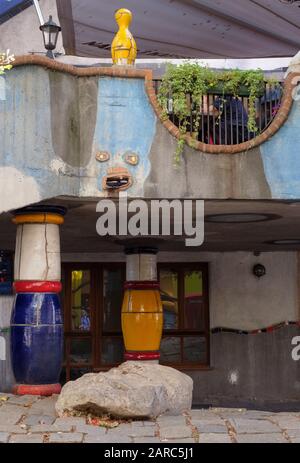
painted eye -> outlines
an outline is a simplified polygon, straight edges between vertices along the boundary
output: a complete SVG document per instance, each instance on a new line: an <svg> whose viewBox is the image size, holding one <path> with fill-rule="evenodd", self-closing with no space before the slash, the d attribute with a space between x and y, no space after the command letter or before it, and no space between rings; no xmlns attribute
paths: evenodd
<svg viewBox="0 0 300 463"><path fill-rule="evenodd" d="M124 158L126 163L133 165L137 165L139 162L139 156L137 154L133 153L129 152L131 153L125 153Z"/></svg>
<svg viewBox="0 0 300 463"><path fill-rule="evenodd" d="M98 160L100 162L105 162L109 160L110 158L110 154L108 152L104 151L99 151L98 153L97 151L95 158L96 156L96 160Z"/></svg>

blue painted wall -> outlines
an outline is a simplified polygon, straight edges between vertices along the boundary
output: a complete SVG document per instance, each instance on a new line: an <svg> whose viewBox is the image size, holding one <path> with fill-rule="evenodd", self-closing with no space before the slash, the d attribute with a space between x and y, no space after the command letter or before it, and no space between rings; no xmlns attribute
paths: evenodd
<svg viewBox="0 0 300 463"><path fill-rule="evenodd" d="M261 151L266 179L270 187L271 193L273 198L292 199L300 199L300 101L295 101L286 123L280 129L277 133L260 147Z"/></svg>
<svg viewBox="0 0 300 463"><path fill-rule="evenodd" d="M102 178L110 167L124 166L131 172L134 182L128 194L132 196L139 196L143 194L144 181L150 170L149 154L155 133L156 117L146 94L143 79L99 78L98 84L96 124L92 131L95 137L91 141L92 150L88 154L89 161L84 167L80 167L80 159L72 165L65 162L54 149L53 142L57 134L53 128L53 116L51 119L51 95L48 71L38 66L23 66L6 73L5 80L4 99L0 101L0 211L9 210L45 199L61 195L88 197L100 197L105 194L102 189ZM131 166L124 161L125 152L135 152L141 160L137 166ZM111 156L109 162L104 164L98 162L95 157L99 150L108 150ZM92 123L87 117L81 117L81 126L75 134L80 143L80 135L85 132L84 125ZM88 108L81 106L79 100L77 110L88 115ZM75 79L71 75L61 82L62 86L68 84L68 79ZM76 102L77 95L74 93L72 104ZM80 152L71 155L79 157Z"/></svg>
<svg viewBox="0 0 300 463"><path fill-rule="evenodd" d="M39 66L27 66L15 67L4 76L5 84L0 102L0 212L61 195L80 197L100 197L105 195L101 181L111 167L127 168L133 177L133 185L127 190L130 197L142 197L147 191L147 177L151 185L150 197L154 191L162 192L161 197L173 196L171 189L173 184L176 194L185 197L202 197L221 199L228 198L229 191L236 191L232 182L244 185L233 198L240 199L260 199L260 182L269 187L272 199L300 199L300 101L295 101L288 120L272 138L256 149L230 156L205 154L188 148L179 168L174 170L173 163L177 141L157 120L154 110L145 91L143 78L91 77L90 95L88 91L87 78L79 78L66 74L55 73ZM140 164L131 167L123 157L128 152L138 154ZM95 157L100 150L110 152L110 160L101 164ZM53 106L53 85L61 97L69 91L60 107L57 98ZM259 184L254 193L251 183L243 182L244 177L252 178ZM66 140L59 139L57 128L63 126L69 122L65 130L60 130L60 137L66 132ZM82 149L81 139L85 137L89 140L88 149ZM86 90L87 99L84 103L79 95ZM74 144L75 149L70 149L70 137ZM266 193L261 193L262 199L266 199ZM76 82L81 84L79 93ZM80 118L74 118L79 111ZM172 177L172 183L165 180ZM158 171L161 175L152 175Z"/></svg>
<svg viewBox="0 0 300 463"><path fill-rule="evenodd" d="M156 118L145 91L144 83L144 79L106 78L101 78L98 90L98 107L102 109L97 113L97 119L94 140L94 147L96 151L106 151L110 153L110 158L108 162L98 163L98 188L102 189L102 179L106 174L108 168L120 166L129 170L133 177L133 184L129 194L139 196L143 195L144 180L146 179L150 171L150 165L149 154L155 133ZM139 163L135 166L130 165L124 161L124 155L128 152L133 152L139 156Z"/></svg>

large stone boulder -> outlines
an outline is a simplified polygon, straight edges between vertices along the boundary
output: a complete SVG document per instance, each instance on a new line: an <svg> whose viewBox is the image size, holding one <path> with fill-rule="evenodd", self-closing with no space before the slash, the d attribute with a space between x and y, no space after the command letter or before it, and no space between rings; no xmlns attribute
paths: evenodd
<svg viewBox="0 0 300 463"><path fill-rule="evenodd" d="M128 361L106 372L86 374L77 380L66 383L63 387L56 404L56 411L61 417L64 412L84 411L99 414L108 414L113 417L126 418L153 418L166 412L175 415L191 408L193 383L191 378L175 369L150 362L140 362Z"/></svg>

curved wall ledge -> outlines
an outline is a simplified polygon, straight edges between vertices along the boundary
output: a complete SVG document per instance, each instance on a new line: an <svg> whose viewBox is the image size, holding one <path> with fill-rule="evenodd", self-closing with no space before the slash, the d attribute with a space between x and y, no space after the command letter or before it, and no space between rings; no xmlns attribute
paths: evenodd
<svg viewBox="0 0 300 463"><path fill-rule="evenodd" d="M100 76L131 78L138 78L145 79L145 87L147 94L156 114L161 122L174 137L179 138L180 134L179 129L168 119L163 119L163 112L158 102L152 82L152 70L116 66L108 67L92 67L82 68L52 60L44 56L28 55L16 57L13 67L25 65L39 65L49 69L66 73L79 77ZM285 81L282 102L277 114L271 124L264 132L253 139L246 142L235 145L210 145L193 139L188 135L185 136L186 143L192 148L208 154L234 154L248 151L262 144L272 137L283 125L287 119L293 104L293 91L300 79L300 73L290 73Z"/></svg>
<svg viewBox="0 0 300 463"><path fill-rule="evenodd" d="M44 56L29 55L16 56L13 67L25 65L39 65L52 70L67 73L78 77L101 76L115 77L132 78L143 78L152 82L152 70L137 69L130 67L123 66L99 67L80 67L67 64L54 60L48 58Z"/></svg>
<svg viewBox="0 0 300 463"><path fill-rule="evenodd" d="M282 101L278 112L269 127L261 134L249 141L234 145L212 145L197 141L188 135L185 136L186 143L192 148L208 154L234 154L244 152L257 147L272 137L283 125L287 119L293 104L293 91L300 79L300 74L296 73L292 73L286 78L284 85L284 89ZM152 86L152 82L146 81L146 87L148 95L157 115L163 124L169 131L172 135L179 139L180 135L179 129L168 119L164 120L162 116L162 109L158 103L155 93Z"/></svg>

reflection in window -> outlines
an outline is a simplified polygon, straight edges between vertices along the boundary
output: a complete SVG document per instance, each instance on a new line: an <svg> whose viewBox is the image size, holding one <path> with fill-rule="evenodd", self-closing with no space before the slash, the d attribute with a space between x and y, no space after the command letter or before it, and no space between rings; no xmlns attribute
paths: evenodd
<svg viewBox="0 0 300 463"><path fill-rule="evenodd" d="M179 337L164 337L161 342L160 351L160 358L161 362L168 363L180 363L181 359L181 350L180 343L181 341Z"/></svg>
<svg viewBox="0 0 300 463"><path fill-rule="evenodd" d="M91 363L91 356L92 348L91 339L85 339L79 338L77 339L71 339L70 354L70 363L74 364L78 364Z"/></svg>
<svg viewBox="0 0 300 463"><path fill-rule="evenodd" d="M207 359L206 339L207 338L203 337L190 336L183 338L183 361L190 363L206 363Z"/></svg>
<svg viewBox="0 0 300 463"><path fill-rule="evenodd" d="M90 373L92 370L92 368L73 368L75 369L70 369L70 380L73 381L79 378L85 374Z"/></svg>
<svg viewBox="0 0 300 463"><path fill-rule="evenodd" d="M105 337L102 341L102 363L105 364L113 364L120 363L123 361L124 349L123 339L118 337Z"/></svg>
<svg viewBox="0 0 300 463"><path fill-rule="evenodd" d="M205 331L205 310L203 298L203 291L202 272L197 270L185 270L184 275L184 329L198 330Z"/></svg>
<svg viewBox="0 0 300 463"><path fill-rule="evenodd" d="M103 331L121 331L121 312L123 296L123 275L121 269L104 269L103 274Z"/></svg>
<svg viewBox="0 0 300 463"><path fill-rule="evenodd" d="M72 330L81 331L90 331L91 310L90 305L90 270L73 270L72 273Z"/></svg>
<svg viewBox="0 0 300 463"><path fill-rule="evenodd" d="M174 329L178 328L178 274L170 269L160 269L160 279L161 297L163 308L164 322L163 329Z"/></svg>

